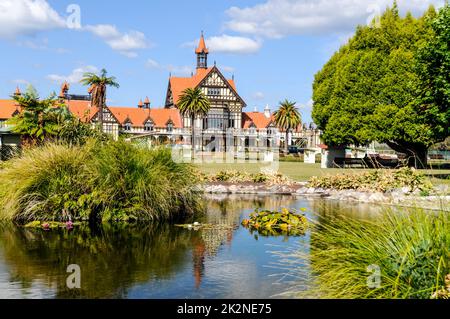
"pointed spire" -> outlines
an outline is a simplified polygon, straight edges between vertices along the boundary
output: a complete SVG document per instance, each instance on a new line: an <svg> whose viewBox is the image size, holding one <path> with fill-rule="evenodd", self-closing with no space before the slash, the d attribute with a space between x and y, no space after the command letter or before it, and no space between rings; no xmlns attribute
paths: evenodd
<svg viewBox="0 0 450 319"><path fill-rule="evenodd" d="M17 86L15 92L14 91L14 96L20 96L21 94L21 92L19 86Z"/></svg>
<svg viewBox="0 0 450 319"><path fill-rule="evenodd" d="M150 101L148 97L149 96L147 96L144 102L144 104L146 108L150 108Z"/></svg>
<svg viewBox="0 0 450 319"><path fill-rule="evenodd" d="M60 98L64 98L68 92L70 88L70 86L68 82L66 81L65 80L61 87L60 95L59 96Z"/></svg>
<svg viewBox="0 0 450 319"><path fill-rule="evenodd" d="M199 44L195 52L196 54L205 53L209 53L209 52L206 46L204 38L203 31L201 33L200 41L199 39Z"/></svg>
<svg viewBox="0 0 450 319"><path fill-rule="evenodd" d="M141 108L143 108L143 103L141 98L138 104L138 107Z"/></svg>

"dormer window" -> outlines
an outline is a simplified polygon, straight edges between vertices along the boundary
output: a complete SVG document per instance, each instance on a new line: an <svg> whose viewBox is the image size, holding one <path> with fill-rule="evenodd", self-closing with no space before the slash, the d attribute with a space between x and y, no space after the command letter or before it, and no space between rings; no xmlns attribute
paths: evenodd
<svg viewBox="0 0 450 319"><path fill-rule="evenodd" d="M148 132L152 132L154 129L154 125L152 121L147 121L144 125L144 131Z"/></svg>
<svg viewBox="0 0 450 319"><path fill-rule="evenodd" d="M253 123L252 123L249 128L250 129L250 133L253 134L257 133L256 132L256 125Z"/></svg>
<svg viewBox="0 0 450 319"><path fill-rule="evenodd" d="M173 132L174 125L172 124L174 123L169 122L167 125L167 132Z"/></svg>
<svg viewBox="0 0 450 319"><path fill-rule="evenodd" d="M132 129L132 123L130 122L126 122L124 126L124 130L127 131L131 131Z"/></svg>

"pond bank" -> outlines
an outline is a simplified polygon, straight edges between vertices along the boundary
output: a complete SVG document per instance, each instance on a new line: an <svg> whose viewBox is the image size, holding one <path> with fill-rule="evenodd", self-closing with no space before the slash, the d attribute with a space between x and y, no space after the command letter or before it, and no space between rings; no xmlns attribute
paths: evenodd
<svg viewBox="0 0 450 319"><path fill-rule="evenodd" d="M407 207L417 207L434 210L442 210L450 213L450 199L448 186L442 186L435 189L435 192L440 195L423 196L418 192L410 193L408 188L397 189L387 192L365 192L354 190L338 190L308 187L306 182L287 185L270 185L262 183L253 183L249 182L241 183L213 182L198 186L198 191L209 194L242 194L265 195L291 195L296 196L319 197L330 200L380 204Z"/></svg>

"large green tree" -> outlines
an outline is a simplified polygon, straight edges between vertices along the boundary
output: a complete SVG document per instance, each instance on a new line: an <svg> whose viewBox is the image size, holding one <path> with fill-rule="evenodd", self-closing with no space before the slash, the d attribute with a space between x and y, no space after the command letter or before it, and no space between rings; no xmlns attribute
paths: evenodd
<svg viewBox="0 0 450 319"><path fill-rule="evenodd" d="M281 129L285 131L285 136L284 151L287 155L288 149L289 135L290 131L298 127L301 123L301 115L296 107L296 103L291 101L287 100L280 102L280 106L278 110L274 114L274 121L277 126Z"/></svg>
<svg viewBox="0 0 450 319"><path fill-rule="evenodd" d="M103 131L103 109L106 104L107 86L119 88L120 86L115 77L108 77L106 69L102 69L99 75L89 72L84 74L82 79L80 82L85 85L90 86L89 91L92 97L92 106L98 110L98 119L101 133Z"/></svg>
<svg viewBox="0 0 450 319"><path fill-rule="evenodd" d="M409 12L404 18L400 17L395 2L393 7L387 9L379 19L369 26L359 26L355 34L346 45L342 46L316 75L313 87L313 119L323 131L324 142L330 146L357 145L365 145L373 141L385 143L398 152L405 153L410 159L410 165L421 166L426 165L427 149L442 138L432 133L436 118L429 114L425 116L418 106L419 97L417 91L417 86L420 80L417 70L417 56L419 51L434 34L428 22L436 16L435 8L431 7L421 18L416 19Z"/></svg>
<svg viewBox="0 0 450 319"><path fill-rule="evenodd" d="M200 88L186 88L182 93L177 104L181 114L191 117L192 146L192 150L191 155L193 160L195 157L195 118L200 115L201 116L205 116L208 114L210 107L210 102L208 98L204 95Z"/></svg>
<svg viewBox="0 0 450 319"><path fill-rule="evenodd" d="M424 47L419 50L418 59L418 72L420 79L418 91L420 98L418 105L418 111L425 116L426 120L434 123L429 133L436 139L441 141L449 136L450 106L450 6L447 2L443 8L441 8L436 18L431 20L432 35Z"/></svg>

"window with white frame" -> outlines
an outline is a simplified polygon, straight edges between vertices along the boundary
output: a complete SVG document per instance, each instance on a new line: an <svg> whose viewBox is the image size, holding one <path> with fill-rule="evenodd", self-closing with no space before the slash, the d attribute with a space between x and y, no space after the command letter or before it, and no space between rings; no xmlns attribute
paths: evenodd
<svg viewBox="0 0 450 319"><path fill-rule="evenodd" d="M151 121L147 121L144 125L144 131L149 132L155 131L154 130L154 123Z"/></svg>
<svg viewBox="0 0 450 319"><path fill-rule="evenodd" d="M127 131L131 131L132 129L132 123L130 122L126 122L124 126L124 130Z"/></svg>
<svg viewBox="0 0 450 319"><path fill-rule="evenodd" d="M220 94L220 88L208 88L207 93L208 96L219 96Z"/></svg>

